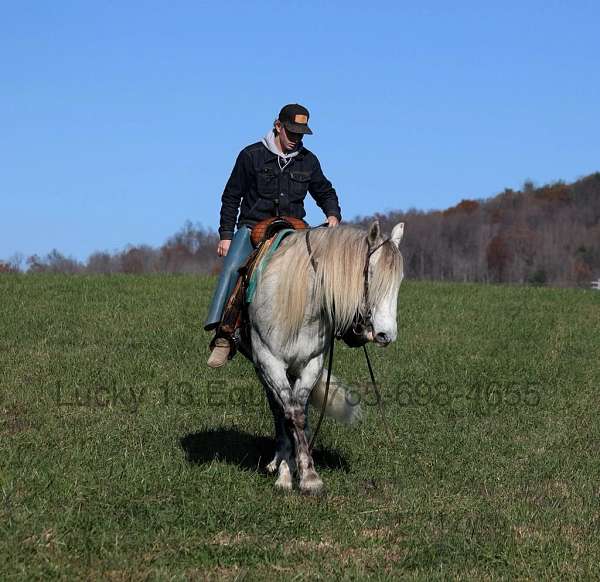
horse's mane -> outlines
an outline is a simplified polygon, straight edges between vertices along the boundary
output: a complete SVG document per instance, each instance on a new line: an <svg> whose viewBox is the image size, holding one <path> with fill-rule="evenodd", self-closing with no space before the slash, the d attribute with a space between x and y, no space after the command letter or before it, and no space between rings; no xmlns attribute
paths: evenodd
<svg viewBox="0 0 600 582"><path fill-rule="evenodd" d="M285 337L289 340L297 336L304 320L308 301L319 302L326 317L331 321L335 305L336 330L341 333L349 328L355 316L362 306L364 290L364 278L363 271L368 249L366 231L357 227L344 225L334 228L319 228L309 232L312 255L317 263L317 270L315 274L308 252L305 240L305 230L290 234L275 254L262 275L266 280L276 275L278 280L274 300L274 312ZM377 305L401 277L403 266L402 256L395 243L384 244L376 253L380 255L369 281L369 306Z"/></svg>

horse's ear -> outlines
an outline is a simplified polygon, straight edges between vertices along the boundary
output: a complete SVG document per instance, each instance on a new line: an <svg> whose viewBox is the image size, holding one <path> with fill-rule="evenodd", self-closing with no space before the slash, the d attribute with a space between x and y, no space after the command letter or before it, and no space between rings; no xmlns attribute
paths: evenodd
<svg viewBox="0 0 600 582"><path fill-rule="evenodd" d="M374 220L369 227L368 232L368 241L370 245L374 245L380 237L380 229L379 220Z"/></svg>
<svg viewBox="0 0 600 582"><path fill-rule="evenodd" d="M390 237L392 242L397 245L398 247L403 237L404 231L404 224L405 223L401 222L397 224L396 224L393 229Z"/></svg>

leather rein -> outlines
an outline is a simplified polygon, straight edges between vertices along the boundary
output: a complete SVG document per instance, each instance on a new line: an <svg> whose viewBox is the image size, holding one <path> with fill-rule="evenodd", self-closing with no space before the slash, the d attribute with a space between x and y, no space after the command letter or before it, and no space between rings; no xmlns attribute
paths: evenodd
<svg viewBox="0 0 600 582"><path fill-rule="evenodd" d="M340 336L336 336L335 323L335 307L332 316L332 325L330 341L327 376L324 399L319 418L308 449L312 451L323 420L328 399L333 361L335 338L343 339L350 347L362 347L364 352L371 380L372 387L375 393L376 401L390 444L393 445L393 434L386 420L382 403L381 395L377 386L373 369L366 346L365 331L370 327L372 332L371 318L372 314L368 301L369 287L369 268L371 256L385 244L391 242L389 237L372 248L367 237L366 241L368 249L363 270L363 309L356 314L349 330ZM305 229L305 240L312 267L317 272L318 263L313 255L309 237L311 229Z"/></svg>

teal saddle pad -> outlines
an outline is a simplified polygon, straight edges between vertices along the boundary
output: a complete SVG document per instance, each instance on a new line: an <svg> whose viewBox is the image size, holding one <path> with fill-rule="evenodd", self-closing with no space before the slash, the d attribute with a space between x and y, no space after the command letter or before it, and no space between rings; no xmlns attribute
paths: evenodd
<svg viewBox="0 0 600 582"><path fill-rule="evenodd" d="M293 229L284 229L275 234L275 239L271 244L271 245L260 262L254 270L251 276L246 292L246 301L248 304L252 302L255 295L257 282L259 277L284 238L289 234L296 231Z"/></svg>

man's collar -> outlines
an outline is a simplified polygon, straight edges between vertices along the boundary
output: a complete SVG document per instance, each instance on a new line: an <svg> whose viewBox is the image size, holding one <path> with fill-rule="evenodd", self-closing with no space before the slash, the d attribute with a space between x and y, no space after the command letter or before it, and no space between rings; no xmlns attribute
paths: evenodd
<svg viewBox="0 0 600 582"><path fill-rule="evenodd" d="M265 146L262 144L266 151L266 157L265 162L272 162L276 160L278 156L275 154ZM306 151L303 145L302 145L296 156L295 155L293 159L297 160L302 159L305 155L305 151Z"/></svg>

